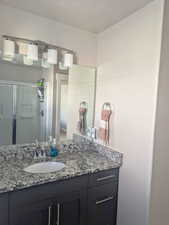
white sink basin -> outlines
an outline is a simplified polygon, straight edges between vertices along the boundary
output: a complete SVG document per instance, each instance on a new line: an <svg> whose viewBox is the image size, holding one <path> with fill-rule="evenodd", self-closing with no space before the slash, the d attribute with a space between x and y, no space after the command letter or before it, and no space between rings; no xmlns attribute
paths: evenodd
<svg viewBox="0 0 169 225"><path fill-rule="evenodd" d="M65 166L65 164L58 162L42 162L40 163L36 163L32 165L25 168L24 169L25 172L33 173L37 174L35 173L49 173L58 171L64 168Z"/></svg>

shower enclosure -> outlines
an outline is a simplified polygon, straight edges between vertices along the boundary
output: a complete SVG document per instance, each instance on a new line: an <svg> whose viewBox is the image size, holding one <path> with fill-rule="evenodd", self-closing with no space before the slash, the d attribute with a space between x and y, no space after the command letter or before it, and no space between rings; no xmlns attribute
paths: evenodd
<svg viewBox="0 0 169 225"><path fill-rule="evenodd" d="M11 82L2 82L1 80L0 85L0 145L18 144L29 143L35 142L35 138L41 141L44 141L46 136L45 131L46 119L45 102L40 102L39 98L37 94L37 89L36 84L27 83Z"/></svg>

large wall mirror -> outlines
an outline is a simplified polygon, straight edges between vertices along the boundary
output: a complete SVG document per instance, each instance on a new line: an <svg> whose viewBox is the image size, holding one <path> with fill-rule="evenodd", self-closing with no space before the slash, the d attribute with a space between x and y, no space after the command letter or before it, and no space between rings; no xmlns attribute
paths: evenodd
<svg viewBox="0 0 169 225"><path fill-rule="evenodd" d="M57 104L59 110L57 120L57 132L58 139L62 140L67 139L71 139L74 132L75 133L79 133L86 136L87 129L93 127L94 119L95 95L96 70L95 68L84 66L78 65L74 65L70 69L68 75L56 74L57 90L59 91L58 96Z"/></svg>
<svg viewBox="0 0 169 225"><path fill-rule="evenodd" d="M96 72L95 68L76 65L69 69L69 75L58 74L52 66L50 69L38 68L31 66L19 65L1 61L0 64L0 145L18 144L29 143L34 143L36 139L40 141L46 141L50 135L55 136L58 142L59 141L72 138L73 133L80 133L85 135L88 127L93 127L95 98L95 90ZM42 100L39 91L38 81L43 78L45 79L44 83L43 102Z"/></svg>

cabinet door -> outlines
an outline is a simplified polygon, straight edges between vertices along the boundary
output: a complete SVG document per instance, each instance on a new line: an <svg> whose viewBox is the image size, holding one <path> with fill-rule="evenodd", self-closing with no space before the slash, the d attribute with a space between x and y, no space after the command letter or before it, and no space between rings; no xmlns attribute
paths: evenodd
<svg viewBox="0 0 169 225"><path fill-rule="evenodd" d="M3 225L8 225L8 195L0 195L0 225L2 224Z"/></svg>
<svg viewBox="0 0 169 225"><path fill-rule="evenodd" d="M85 221L86 217L85 204L85 197L82 193L78 192L74 192L76 193L69 193L64 195L61 199L57 200L57 203L55 203L55 215L54 224L61 225L86 225Z"/></svg>
<svg viewBox="0 0 169 225"><path fill-rule="evenodd" d="M50 201L49 200L45 200L37 203L33 203L23 206L21 207L23 208L18 208L14 209L10 216L10 225L53 225L52 220L52 205Z"/></svg>
<svg viewBox="0 0 169 225"><path fill-rule="evenodd" d="M113 186L108 184L108 185L99 186L94 188L91 188L88 193L88 225L116 225L117 204L117 192L114 190L117 189Z"/></svg>

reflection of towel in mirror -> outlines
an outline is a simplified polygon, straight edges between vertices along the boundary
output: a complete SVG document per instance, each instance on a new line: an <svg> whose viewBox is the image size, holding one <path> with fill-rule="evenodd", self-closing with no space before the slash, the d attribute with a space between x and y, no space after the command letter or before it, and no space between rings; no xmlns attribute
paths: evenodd
<svg viewBox="0 0 169 225"><path fill-rule="evenodd" d="M111 113L112 115L112 110L108 109L110 110L107 110L103 109L101 114L101 118L99 132L99 136L100 140L104 143L102 144L108 144L109 142L109 124Z"/></svg>
<svg viewBox="0 0 169 225"><path fill-rule="evenodd" d="M83 107L80 107L79 112L79 117L78 126L78 130L81 134L85 134L86 130L86 119L87 109Z"/></svg>

